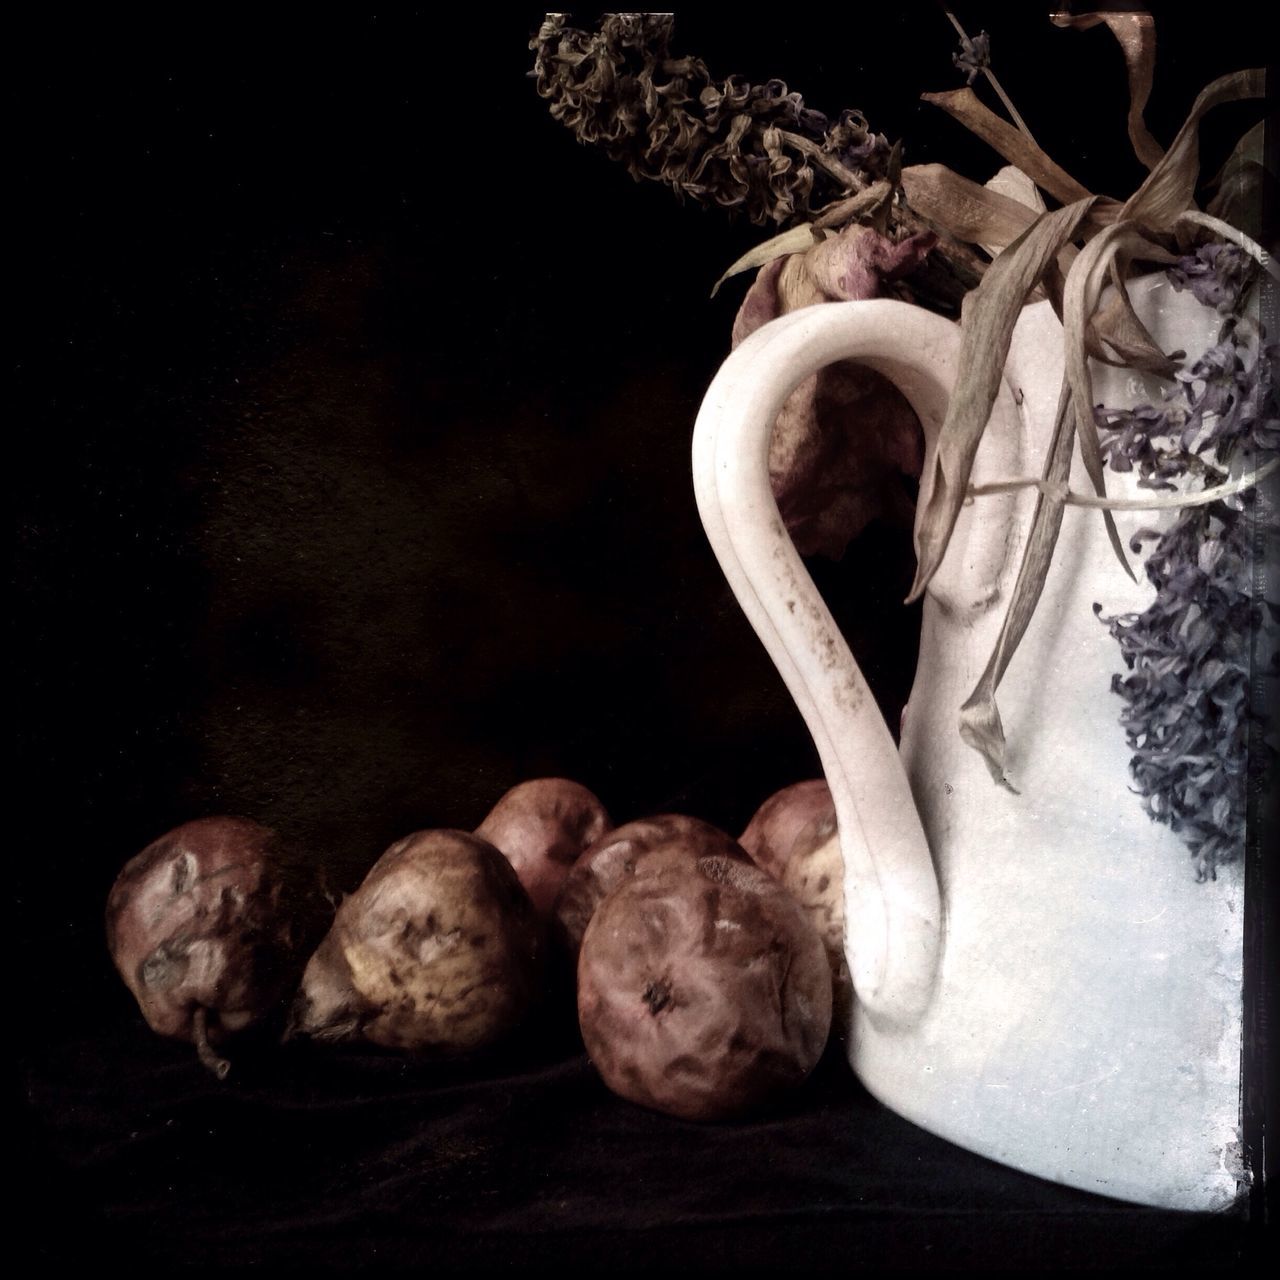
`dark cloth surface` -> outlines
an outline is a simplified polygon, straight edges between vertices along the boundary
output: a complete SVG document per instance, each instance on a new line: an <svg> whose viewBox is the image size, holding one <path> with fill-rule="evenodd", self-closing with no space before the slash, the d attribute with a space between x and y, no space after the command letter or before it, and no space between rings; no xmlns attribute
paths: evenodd
<svg viewBox="0 0 1280 1280"><path fill-rule="evenodd" d="M612 1097L570 1034L519 1041L481 1061L434 1065L377 1053L298 1047L240 1060L230 1080L220 1085L183 1045L162 1041L133 1020L106 1032L64 1042L26 1060L26 1087L41 1158L25 1188L35 1199L26 1221L36 1258L49 1263L112 1257L155 1268L269 1266L494 1269L571 1263L630 1273L662 1265L737 1272L800 1266L823 1274L875 1267L941 1269L1014 1266L1053 1270L1127 1265L1232 1268L1245 1257L1251 1237L1242 1216L1176 1214L1123 1204L1023 1175L937 1139L885 1109L863 1090L834 1050L786 1103L750 1120L718 1125L686 1124Z"/></svg>

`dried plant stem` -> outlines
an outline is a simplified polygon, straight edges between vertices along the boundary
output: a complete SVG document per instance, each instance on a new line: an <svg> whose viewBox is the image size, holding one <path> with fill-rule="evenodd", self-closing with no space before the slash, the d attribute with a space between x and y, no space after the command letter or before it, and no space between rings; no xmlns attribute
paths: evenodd
<svg viewBox="0 0 1280 1280"><path fill-rule="evenodd" d="M989 67L983 67L982 71L986 79L1005 107L1015 125L1033 145L1039 145L1025 122L993 72ZM969 37L962 25L950 9L943 6L944 13L963 40L968 43Z"/></svg>
<svg viewBox="0 0 1280 1280"><path fill-rule="evenodd" d="M1079 493L1037 477L1026 477L969 486L968 498L998 494L1033 487L1052 499L1072 505L1113 510L1151 510L1181 508L1204 505L1255 487L1280 467L1280 458L1276 458L1259 468L1243 474L1233 481L1188 494L1153 495L1149 498L1112 498Z"/></svg>
<svg viewBox="0 0 1280 1280"><path fill-rule="evenodd" d="M198 1057L201 1063L220 1080L225 1080L230 1071L231 1067L230 1062L216 1053L208 1038L207 1010L203 1006L196 1009L193 1020L194 1039Z"/></svg>

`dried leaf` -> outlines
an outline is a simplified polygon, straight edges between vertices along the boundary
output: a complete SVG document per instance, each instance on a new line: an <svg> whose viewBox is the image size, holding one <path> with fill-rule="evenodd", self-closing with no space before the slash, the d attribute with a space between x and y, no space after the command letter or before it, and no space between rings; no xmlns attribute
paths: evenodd
<svg viewBox="0 0 1280 1280"><path fill-rule="evenodd" d="M1180 214L1192 204L1199 168L1199 147L1198 128L1201 118L1213 107L1229 102L1262 97L1265 89L1265 73L1260 68L1228 74L1214 81L1199 94L1188 116L1167 152L1139 188L1124 204L1118 220L1140 223L1150 231L1167 231L1172 229Z"/></svg>
<svg viewBox="0 0 1280 1280"><path fill-rule="evenodd" d="M1172 377L1179 367L1178 362L1183 352L1165 354L1138 317L1126 290L1120 286L1125 275L1113 265L1111 277L1116 292L1091 319L1086 328L1086 350L1090 358L1115 367L1134 367L1165 377ZM1063 318L1063 297L1066 271L1060 270L1064 261L1073 262L1077 250L1069 248L1059 255L1058 263L1045 274L1044 289L1060 322ZM1174 261L1174 255L1160 255L1159 261Z"/></svg>
<svg viewBox="0 0 1280 1280"><path fill-rule="evenodd" d="M811 224L805 224L773 237L750 250L733 263L716 282L711 292L713 298L723 283L734 276L751 269L762 267L776 258L796 253L803 253L826 237L822 230L815 230Z"/></svg>
<svg viewBox="0 0 1280 1280"><path fill-rule="evenodd" d="M1038 190L1030 179L1014 166L1006 166L988 184L980 185L939 164L910 167L902 172L902 185L910 207L941 234L959 241L978 244L994 258L1033 223L1046 209ZM1078 250L1067 244L1059 254L1058 263L1063 275L1070 267ZM1038 291L1027 300L1040 300Z"/></svg>
<svg viewBox="0 0 1280 1280"><path fill-rule="evenodd" d="M1159 346L1137 314L1125 285L1132 253L1123 246L1111 261L1108 274L1113 291L1107 305L1093 317L1090 326L1097 338L1106 343L1115 354L1098 357L1121 367L1135 368L1166 378L1172 378L1180 367L1178 362L1185 353L1166 354ZM1176 262L1176 256L1149 244L1143 256L1166 264Z"/></svg>
<svg viewBox="0 0 1280 1280"><path fill-rule="evenodd" d="M1067 479L1069 475L1074 422L1069 385L1064 378L1060 393L1054 429L1042 474L1045 485L1037 497L1030 533L1000 635L979 681L960 711L959 731L963 740L982 755L995 783L1017 793L1005 775L1005 737L994 694L1026 630L1041 595L1061 527Z"/></svg>
<svg viewBox="0 0 1280 1280"><path fill-rule="evenodd" d="M922 95L922 100L940 107L989 144L1008 161L1027 173L1040 188L1064 203L1072 203L1089 197L1090 193L1015 127L1002 119L984 105L968 87L946 92Z"/></svg>
<svg viewBox="0 0 1280 1280"><path fill-rule="evenodd" d="M991 264L980 286L965 298L961 322L962 332L958 374L945 419L924 468L915 535L918 571L907 602L918 599L939 567L966 494L971 466L998 392L1013 330L1027 296L1039 283L1063 247L1075 237L1096 199L1092 195L1061 209L1043 215Z"/></svg>
<svg viewBox="0 0 1280 1280"><path fill-rule="evenodd" d="M1036 220L1037 213L1020 202L965 178L940 163L907 167L902 173L902 185L909 205L926 220L957 239L971 243L1008 246Z"/></svg>
<svg viewBox="0 0 1280 1280"><path fill-rule="evenodd" d="M1038 215L1047 211L1047 207L1040 191L1030 177L1013 165L1005 165L983 185L986 189L1008 197L1026 206Z"/></svg>
<svg viewBox="0 0 1280 1280"><path fill-rule="evenodd" d="M1210 181L1209 186L1219 192L1234 180L1241 170L1251 165L1265 166L1265 121L1258 121L1239 140L1217 174Z"/></svg>
<svg viewBox="0 0 1280 1280"><path fill-rule="evenodd" d="M1260 121L1242 137L1221 169L1209 185L1216 192L1205 211L1232 224L1255 239L1262 235L1262 212L1264 204L1264 192L1270 178L1274 190L1274 177L1264 163L1265 121Z"/></svg>
<svg viewBox="0 0 1280 1280"><path fill-rule="evenodd" d="M1156 35L1154 17L1147 12L1102 12L1075 14L1060 12L1050 15L1054 24L1064 28L1087 29L1105 22L1121 47L1127 68L1129 93L1128 132L1131 143L1140 162L1149 170L1159 162L1165 152L1146 128L1143 114L1152 88L1156 52Z"/></svg>
<svg viewBox="0 0 1280 1280"><path fill-rule="evenodd" d="M1066 374L1072 392L1082 459L1096 493L1105 497L1105 475L1096 424L1093 417L1092 382L1088 365L1087 334L1089 324L1118 255L1123 254L1122 265L1132 256L1169 261L1166 251L1148 243L1132 223L1120 222L1102 230L1082 251L1067 279L1063 298ZM1109 539L1121 565L1129 576L1135 579L1110 511L1103 510Z"/></svg>
<svg viewBox="0 0 1280 1280"><path fill-rule="evenodd" d="M1047 208L1041 192L1030 178L1014 165L1004 165L983 187L994 194L1004 196L1024 205L1031 213L1034 218L1046 212ZM980 247L994 259L1011 242L1007 239L980 242ZM1077 252L1073 246L1068 245L1059 253L1058 264L1064 272L1068 270ZM1042 301L1045 293L1041 285L1028 298L1028 303Z"/></svg>

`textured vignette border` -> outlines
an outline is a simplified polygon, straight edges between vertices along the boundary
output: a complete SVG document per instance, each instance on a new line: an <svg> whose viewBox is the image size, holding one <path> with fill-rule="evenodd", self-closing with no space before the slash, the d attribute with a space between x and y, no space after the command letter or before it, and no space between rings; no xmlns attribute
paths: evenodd
<svg viewBox="0 0 1280 1280"><path fill-rule="evenodd" d="M1267 866L1266 851L1280 844L1277 804L1280 794L1274 771L1263 770L1249 771L1259 782L1249 788L1245 837L1240 1125L1242 1153L1241 1201L1255 1233L1269 1225L1267 1185L1275 1159L1274 1137L1268 1154L1266 1135L1274 1123L1276 1094L1270 1079L1271 1019L1275 1004L1276 924L1272 870ZM1248 747L1251 758L1273 746L1280 719L1280 681L1276 669L1280 646L1275 623L1269 624L1268 602L1280 606L1280 475L1273 474L1260 485L1251 511L1252 597L1259 623L1251 648L1250 704L1259 714L1252 726ZM1280 289L1265 271L1259 285L1259 318L1264 332L1275 341L1280 331ZM1268 73L1264 158L1269 172L1280 173L1280 131L1274 115L1276 88L1271 69ZM1264 244L1274 243L1277 212L1274 185L1263 185L1262 226Z"/></svg>

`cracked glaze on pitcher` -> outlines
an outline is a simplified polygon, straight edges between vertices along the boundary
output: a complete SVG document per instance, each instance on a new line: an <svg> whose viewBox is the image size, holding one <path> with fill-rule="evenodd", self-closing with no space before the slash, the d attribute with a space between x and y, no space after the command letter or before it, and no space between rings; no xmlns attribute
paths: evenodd
<svg viewBox="0 0 1280 1280"><path fill-rule="evenodd" d="M791 387L831 360L857 358L889 376L913 405L932 451L955 377L960 329L932 312L884 300L818 305L771 322L733 352L708 390L695 432L694 473L700 514L726 577L807 721L835 800L845 869L846 947L855 990L849 1060L870 1092L904 1117L973 1151L1040 1176L1110 1196L1177 1209L1215 1209L1237 1199L1241 1177L1239 1133L1243 890L1238 863L1199 885L1181 838L1149 819L1132 790L1127 746L1110 677L1123 666L1118 646L1097 617L1146 608L1155 589L1125 576L1109 545L1100 512L1069 505L1041 601L998 693L1015 793L995 787L980 756L958 737L958 711L982 673L1001 626L1030 524L1035 490L981 497L966 505L924 604L919 664L898 748L781 523L769 486L766 457L772 421ZM973 467L974 485L1039 473L1052 429L1062 373L1062 331L1048 303L1025 307L1015 331L1002 389ZM1220 317L1154 275L1129 286L1138 312L1162 347L1196 356L1217 340ZM1120 409L1156 399L1160 389L1132 372L1094 365L1095 400ZM1120 538L1169 521L1164 513L1116 511ZM1149 496L1130 475L1110 475L1113 496ZM1078 456L1071 487L1090 489Z"/></svg>

